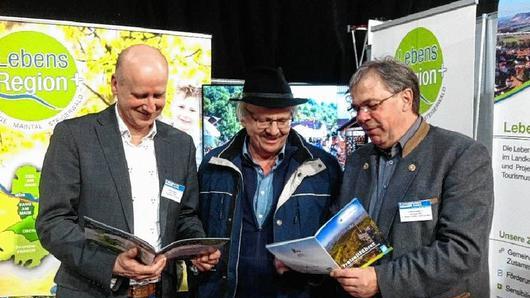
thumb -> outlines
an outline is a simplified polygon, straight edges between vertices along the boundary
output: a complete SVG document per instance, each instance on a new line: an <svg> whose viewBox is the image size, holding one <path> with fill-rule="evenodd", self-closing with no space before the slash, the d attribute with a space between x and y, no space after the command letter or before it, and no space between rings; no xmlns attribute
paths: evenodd
<svg viewBox="0 0 530 298"><path fill-rule="evenodd" d="M130 258L135 258L137 256L138 252L138 251L137 247L134 247L126 251L126 256Z"/></svg>
<svg viewBox="0 0 530 298"><path fill-rule="evenodd" d="M276 269L277 273L281 275L286 272L290 270L289 269L284 263L279 260L275 258L274 261L274 265Z"/></svg>

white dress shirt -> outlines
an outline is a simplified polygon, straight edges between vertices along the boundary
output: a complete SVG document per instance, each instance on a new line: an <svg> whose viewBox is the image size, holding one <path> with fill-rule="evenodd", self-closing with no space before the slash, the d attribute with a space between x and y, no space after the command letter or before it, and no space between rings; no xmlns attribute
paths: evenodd
<svg viewBox="0 0 530 298"><path fill-rule="evenodd" d="M154 137L157 132L155 122L152 128L146 136L142 138L141 142L137 145L132 144L131 135L129 130L120 116L116 106L116 112L118 120L119 129L122 139L123 146L127 163L132 195L134 220L134 234L152 245L156 249L160 249L161 240L159 210L160 198L159 180L156 159L154 144Z"/></svg>

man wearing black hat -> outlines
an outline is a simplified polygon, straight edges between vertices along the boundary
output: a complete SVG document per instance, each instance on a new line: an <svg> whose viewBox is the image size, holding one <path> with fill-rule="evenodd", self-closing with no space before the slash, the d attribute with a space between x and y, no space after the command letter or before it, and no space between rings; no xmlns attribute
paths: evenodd
<svg viewBox="0 0 530 298"><path fill-rule="evenodd" d="M246 78L242 97L234 100L238 101L237 115L244 128L226 144L213 150L204 158L199 170L200 196L199 211L207 235L213 237L230 237L231 241L222 253L223 258L214 271L201 274L198 297L320 297L318 283L310 282L315 277L291 271L278 261L266 250L265 245L274 242L312 236L326 219L330 205L335 198L339 183L341 170L336 159L326 152L311 145L290 127L297 105L305 103L308 99L294 98L281 70L267 67L252 69Z"/></svg>

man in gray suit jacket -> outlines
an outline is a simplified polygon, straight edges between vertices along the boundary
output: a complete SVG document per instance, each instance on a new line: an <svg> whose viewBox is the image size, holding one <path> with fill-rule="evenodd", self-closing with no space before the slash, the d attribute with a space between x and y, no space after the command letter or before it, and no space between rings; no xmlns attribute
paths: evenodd
<svg viewBox="0 0 530 298"><path fill-rule="evenodd" d="M348 294L357 297L370 297L377 295L384 297L489 297L488 254L488 238L491 226L493 203L493 182L490 155L484 146L466 136L430 125L419 115L419 89L417 77L412 70L405 65L390 58L365 63L352 78L350 85L353 107L357 112L357 120L369 136L372 143L359 148L349 159L346 165L340 199L342 206L354 198L359 198L395 250L373 266L361 269L357 268L335 270L331 274Z"/></svg>
<svg viewBox="0 0 530 298"><path fill-rule="evenodd" d="M159 297L175 297L177 288L175 264L159 256L153 264L143 264L137 261L138 250L134 248L120 254L108 250L86 240L83 230L83 216L87 216L139 236L159 248L178 239L204 236L203 228L196 214L198 198L195 157L195 150L192 139L186 134L156 120L164 107L168 72L168 66L165 58L157 49L144 45L136 45L126 49L120 54L111 83L112 90L118 103L99 113L64 121L56 126L43 164L40 188L40 207L37 222L37 230L43 246L62 262L55 279L58 297L144 297L155 295ZM216 264L220 255L219 250L193 259L194 264L201 270L208 270ZM180 186L180 191L163 191L176 184Z"/></svg>

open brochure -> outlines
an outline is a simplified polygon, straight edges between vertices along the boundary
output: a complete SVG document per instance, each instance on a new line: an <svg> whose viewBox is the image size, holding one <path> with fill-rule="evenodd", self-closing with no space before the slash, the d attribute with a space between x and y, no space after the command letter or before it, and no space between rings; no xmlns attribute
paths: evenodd
<svg viewBox="0 0 530 298"><path fill-rule="evenodd" d="M321 274L328 274L332 269L368 266L392 250L383 237L375 222L370 218L358 199L355 198L345 206L318 230L315 236L270 244L265 247L279 260L293 270L306 273Z"/></svg>
<svg viewBox="0 0 530 298"><path fill-rule="evenodd" d="M149 243L134 235L85 216L84 218L85 224L85 237L90 240L94 241L100 245L119 253L134 247L138 247L139 251L139 258L143 264L151 264L157 255L164 254L167 259L177 258L180 259L188 259L208 252L212 252L226 244L230 238L194 238L178 240L158 250L157 250Z"/></svg>

